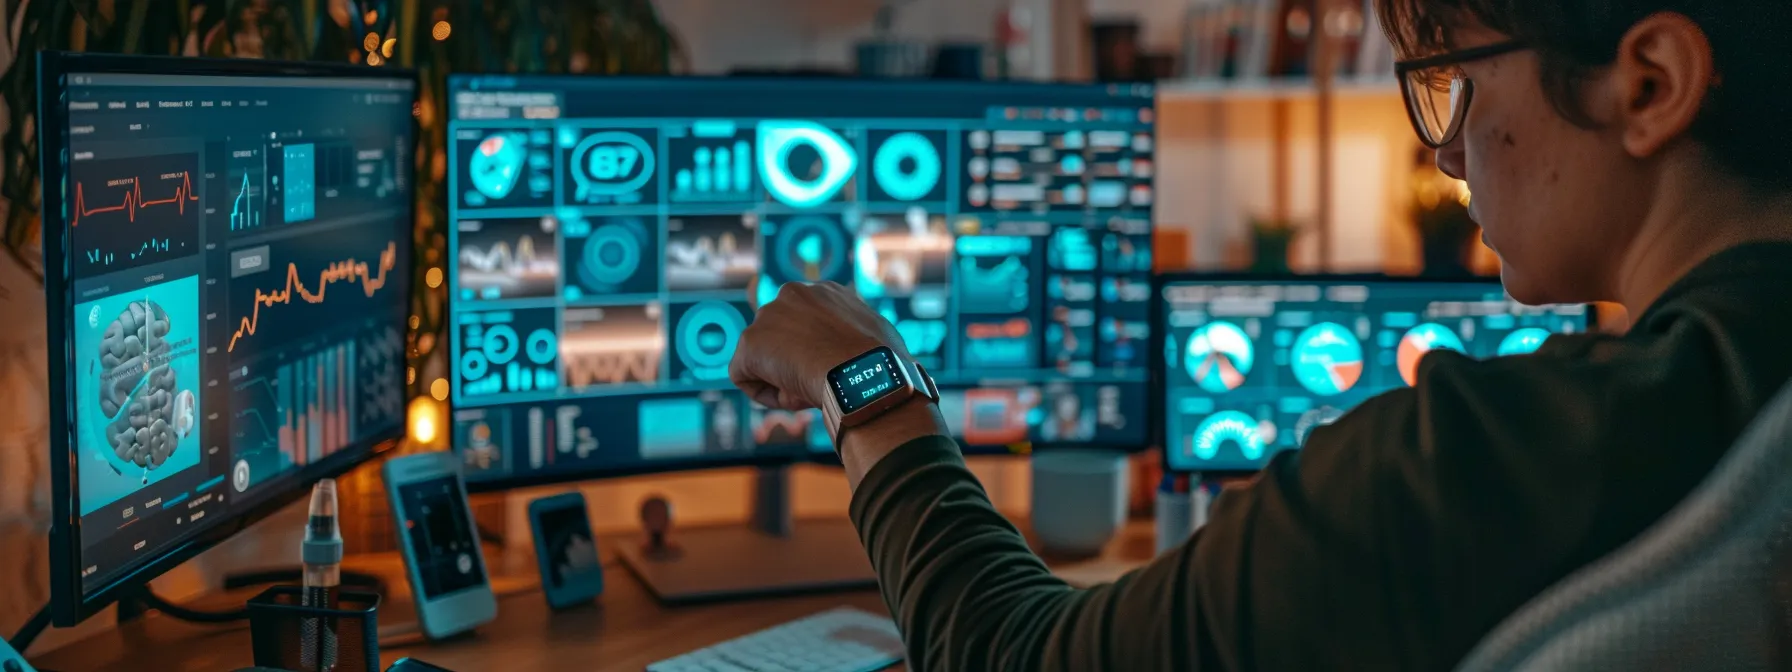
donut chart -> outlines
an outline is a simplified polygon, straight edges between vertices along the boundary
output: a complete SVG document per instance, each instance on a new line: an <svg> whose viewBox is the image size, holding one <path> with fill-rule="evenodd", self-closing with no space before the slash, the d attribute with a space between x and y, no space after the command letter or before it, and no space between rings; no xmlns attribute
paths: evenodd
<svg viewBox="0 0 1792 672"><path fill-rule="evenodd" d="M772 255L783 281L811 282L838 279L845 270L851 247L840 225L829 219L816 216L800 216L783 223L778 229Z"/></svg>
<svg viewBox="0 0 1792 672"><path fill-rule="evenodd" d="M916 132L901 132L887 138L873 157L873 175L879 188L892 198L901 201L916 201L924 198L934 191L942 176L942 163L939 151L929 139Z"/></svg>
<svg viewBox="0 0 1792 672"><path fill-rule="evenodd" d="M1436 323L1423 323L1406 332L1398 344L1396 363L1402 379L1409 387L1415 384L1418 365L1426 353L1436 349L1445 349L1465 353L1465 348L1460 338L1446 327Z"/></svg>
<svg viewBox="0 0 1792 672"><path fill-rule="evenodd" d="M1244 383L1254 364L1254 352L1250 338L1243 330L1230 322L1216 321L1200 328L1190 335L1183 356L1183 369L1202 389L1214 393L1224 393L1235 389Z"/></svg>
<svg viewBox="0 0 1792 672"><path fill-rule="evenodd" d="M1216 460L1223 446L1229 443L1235 446L1246 460L1261 460L1265 451L1265 444L1257 429L1258 421L1249 415L1238 411L1221 411L1205 419L1188 439L1188 451L1194 458L1205 461Z"/></svg>
<svg viewBox="0 0 1792 672"><path fill-rule="evenodd" d="M1552 334L1541 328L1529 327L1517 330L1506 336L1499 345L1497 352L1498 356L1505 356L1527 354L1537 351Z"/></svg>
<svg viewBox="0 0 1792 672"><path fill-rule="evenodd" d="M608 222L596 228L584 242L583 257L578 269L581 278L588 287L598 288L622 284L632 278L641 266L646 232L645 227L637 220L631 219Z"/></svg>
<svg viewBox="0 0 1792 672"><path fill-rule="evenodd" d="M701 380L726 380L730 361L740 334L748 326L745 317L731 304L719 301L706 301L695 305L680 318L676 330L678 356L693 378Z"/></svg>
<svg viewBox="0 0 1792 672"><path fill-rule="evenodd" d="M1323 322L1307 328L1296 337L1291 357L1291 366L1297 380L1303 387L1317 395L1330 396L1350 390L1360 379L1364 369L1363 351L1359 341L1346 327L1330 322Z"/></svg>

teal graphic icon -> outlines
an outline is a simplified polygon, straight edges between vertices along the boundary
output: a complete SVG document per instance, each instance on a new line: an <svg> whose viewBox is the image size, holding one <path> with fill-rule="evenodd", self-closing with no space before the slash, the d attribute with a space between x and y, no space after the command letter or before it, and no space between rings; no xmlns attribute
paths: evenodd
<svg viewBox="0 0 1792 672"><path fill-rule="evenodd" d="M616 131L597 132L578 142L571 154L569 169L577 186L574 198L582 202L594 196L614 196L633 193L642 188L653 176L655 167L655 152L642 137L632 133Z"/></svg>
<svg viewBox="0 0 1792 672"><path fill-rule="evenodd" d="M915 132L902 132L889 137L878 150L873 159L873 175L881 189L892 198L903 201L919 200L931 193L938 184L942 173L942 162L938 150L927 138Z"/></svg>
<svg viewBox="0 0 1792 672"><path fill-rule="evenodd" d="M1547 330L1532 327L1516 330L1504 338L1498 348L1497 353L1500 356L1527 354L1537 351L1551 335Z"/></svg>
<svg viewBox="0 0 1792 672"><path fill-rule="evenodd" d="M833 131L817 123L802 121L764 121L757 126L759 167L762 181L771 196L780 202L792 207L809 208L825 203L839 193L851 180L857 168L858 157L849 143ZM812 176L804 176L794 173L789 163L792 153L804 145L810 148L820 157Z"/></svg>
<svg viewBox="0 0 1792 672"><path fill-rule="evenodd" d="M1218 321L1204 326L1194 332L1188 340L1183 359L1184 370L1202 389L1214 393L1230 392L1244 383L1254 364L1254 350L1250 339L1242 329L1230 322Z"/></svg>
<svg viewBox="0 0 1792 672"><path fill-rule="evenodd" d="M1190 440L1190 452L1200 460L1214 460L1219 454L1221 447L1228 443L1233 443L1247 460L1258 460L1264 456L1265 444L1257 429L1256 419L1240 411L1222 411L1206 418L1197 428Z"/></svg>
<svg viewBox="0 0 1792 672"><path fill-rule="evenodd" d="M1315 394L1325 396L1335 395L1351 389L1360 379L1365 366L1360 341L1344 327L1335 323L1323 322L1307 328L1297 336L1291 355L1290 364L1297 381L1304 387Z"/></svg>
<svg viewBox="0 0 1792 672"><path fill-rule="evenodd" d="M492 134L483 139L475 149L470 162L470 178L475 190L492 200L504 199L510 194L518 182L526 157L526 135L519 131L506 131Z"/></svg>

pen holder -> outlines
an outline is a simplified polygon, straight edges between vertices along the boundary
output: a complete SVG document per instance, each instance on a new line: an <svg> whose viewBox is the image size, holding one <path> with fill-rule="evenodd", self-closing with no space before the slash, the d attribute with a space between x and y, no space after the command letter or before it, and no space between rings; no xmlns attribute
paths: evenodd
<svg viewBox="0 0 1792 672"><path fill-rule="evenodd" d="M1191 493L1166 491L1161 490L1157 493L1154 513L1156 550L1158 554L1181 545L1190 537L1195 529L1195 512Z"/></svg>
<svg viewBox="0 0 1792 672"><path fill-rule="evenodd" d="M379 657L377 612L379 595L352 591L338 591L335 609L303 605L303 587L275 585L248 602L254 662L257 666L302 672L338 671L343 672L377 672L381 670Z"/></svg>

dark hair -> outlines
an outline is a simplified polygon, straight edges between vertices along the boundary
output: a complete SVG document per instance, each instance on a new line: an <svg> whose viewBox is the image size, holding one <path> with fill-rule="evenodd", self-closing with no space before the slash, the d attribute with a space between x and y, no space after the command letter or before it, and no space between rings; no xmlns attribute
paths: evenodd
<svg viewBox="0 0 1792 672"><path fill-rule="evenodd" d="M1583 127L1593 124L1578 104L1579 84L1596 68L1613 63L1622 38L1635 23L1656 13L1673 12L1689 18L1704 32L1711 46L1718 76L1690 133L1726 168L1762 186L1792 188L1792 35L1792 3L1785 0L1375 0L1376 12L1399 57L1408 60L1454 49L1456 28L1473 22L1527 43L1539 54L1541 85L1562 117Z"/></svg>

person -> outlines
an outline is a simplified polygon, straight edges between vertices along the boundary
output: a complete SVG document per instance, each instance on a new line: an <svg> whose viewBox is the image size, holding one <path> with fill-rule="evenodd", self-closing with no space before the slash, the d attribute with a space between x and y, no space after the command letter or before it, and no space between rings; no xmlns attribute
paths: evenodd
<svg viewBox="0 0 1792 672"><path fill-rule="evenodd" d="M1792 376L1792 160L1792 87L1784 87L1792 45L1792 3L1775 0L1376 0L1377 14L1401 59L1399 70L1414 125L1446 173L1467 181L1486 243L1500 255L1507 291L1525 304L1616 301L1634 318L1626 333L1556 336L1533 354L1478 360L1440 349L1421 360L1416 385L1371 398L1215 501L1209 522L1188 542L1108 585L1077 590L1054 578L968 472L935 407L918 397L840 435L838 443L853 491L851 511L915 670L1149 670L1440 670L1454 666L1503 619L1571 572L1620 547L1669 511L1712 469L1767 400ZM730 374L741 389L767 406L792 409L832 403L822 381L830 368L878 344L901 350L898 335L844 287L789 286L742 335Z"/></svg>

